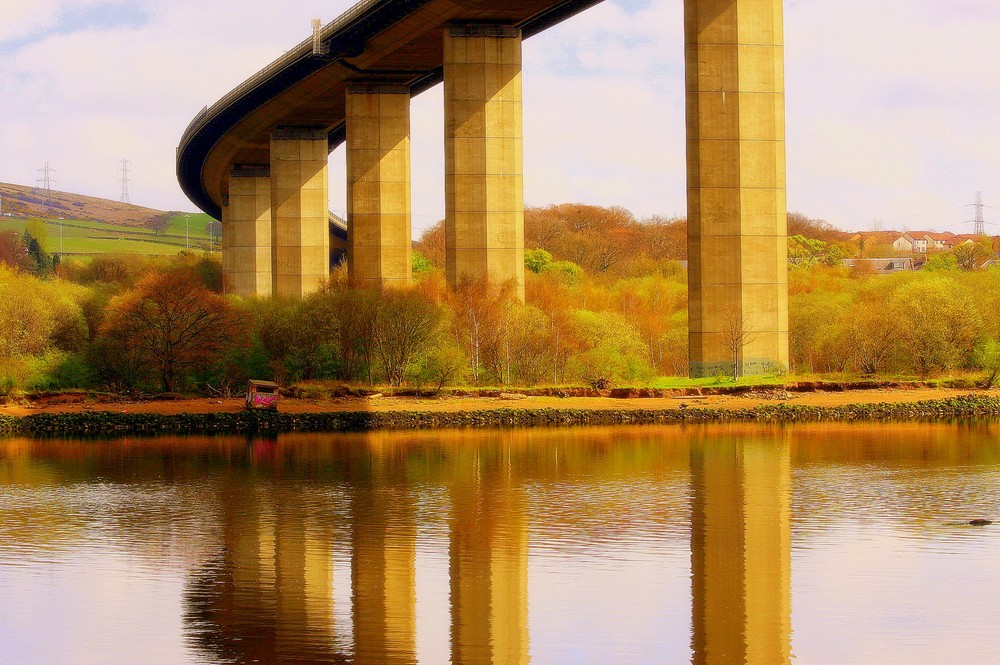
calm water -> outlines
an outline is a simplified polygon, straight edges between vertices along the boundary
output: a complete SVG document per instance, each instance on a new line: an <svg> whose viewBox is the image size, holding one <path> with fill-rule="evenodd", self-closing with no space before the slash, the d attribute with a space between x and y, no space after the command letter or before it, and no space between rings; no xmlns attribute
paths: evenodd
<svg viewBox="0 0 1000 665"><path fill-rule="evenodd" d="M1000 525L970 527L970 518L1000 519L1000 425L918 425L717 426L280 436L274 439L180 438L55 441L0 439L0 663L7 665L54 663L529 663L995 663L1000 649Z"/></svg>

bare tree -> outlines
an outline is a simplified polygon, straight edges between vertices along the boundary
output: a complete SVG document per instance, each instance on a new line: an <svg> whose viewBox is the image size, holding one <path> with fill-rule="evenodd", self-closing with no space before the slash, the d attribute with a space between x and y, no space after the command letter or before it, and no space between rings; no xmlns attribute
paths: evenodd
<svg viewBox="0 0 1000 665"><path fill-rule="evenodd" d="M722 312L722 333L724 341L731 355L732 361L732 372L734 383L742 375L741 368L744 347L755 339L756 333L753 329L750 315L744 312L742 307L737 305L727 305Z"/></svg>

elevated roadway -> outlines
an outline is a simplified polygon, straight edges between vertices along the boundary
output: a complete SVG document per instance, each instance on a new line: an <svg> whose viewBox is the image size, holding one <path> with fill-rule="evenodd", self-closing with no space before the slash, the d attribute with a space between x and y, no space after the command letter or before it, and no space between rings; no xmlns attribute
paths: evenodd
<svg viewBox="0 0 1000 665"><path fill-rule="evenodd" d="M439 81L444 83L446 275L452 286L468 279L510 282L523 300L524 274L521 41L593 5L601 0L365 0L194 117L177 148L177 175L182 188L197 206L223 222L223 271L228 289L237 294L302 297L320 286L339 248L345 249L351 278L356 284L380 287L405 286L411 282L410 143L409 98ZM687 125L690 374L697 377L728 373L770 373L788 364L783 15L782 0L676 0L684 3ZM347 148L347 225L331 224L328 208L328 152L343 142Z"/></svg>
<svg viewBox="0 0 1000 665"><path fill-rule="evenodd" d="M520 29L523 36L532 36L602 0L365 0L322 29L320 54L315 52L313 39L307 39L193 118L177 148L177 174L182 191L203 211L219 220L228 192L228 175L232 164L268 164L271 135L275 128L288 126L320 128L329 134L328 145L330 152L345 140L347 86L350 81L376 77L407 85L414 95L442 81L444 58L443 37L446 27L456 22L477 22L509 25Z"/></svg>

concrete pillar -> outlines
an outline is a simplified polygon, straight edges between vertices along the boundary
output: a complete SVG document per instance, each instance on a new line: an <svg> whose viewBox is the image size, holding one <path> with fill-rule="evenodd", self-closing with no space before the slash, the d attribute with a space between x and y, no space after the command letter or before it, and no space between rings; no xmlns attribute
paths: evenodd
<svg viewBox="0 0 1000 665"><path fill-rule="evenodd" d="M410 96L409 86L377 82L348 84L346 100L347 185L348 220L350 231L348 239L348 267L351 280L361 286L409 285L412 276L411 259L410 153L409 124Z"/></svg>
<svg viewBox="0 0 1000 665"><path fill-rule="evenodd" d="M224 292L229 293L233 293L233 288L231 283L233 268L232 241L234 233L233 228L233 223L232 210L229 204L229 200L228 195L224 195L224 199L221 208L221 239L220 246L222 267L223 287Z"/></svg>
<svg viewBox="0 0 1000 665"><path fill-rule="evenodd" d="M269 167L265 165L236 165L230 173L228 214L230 243L223 245L224 269L224 281L228 292L243 296L270 295L272 291L271 274L271 192Z"/></svg>
<svg viewBox="0 0 1000 665"><path fill-rule="evenodd" d="M791 470L788 442L714 438L691 448L691 470L693 491L691 529L692 609L692 662L699 665L735 663L790 663L791 654L791 542L790 523Z"/></svg>
<svg viewBox="0 0 1000 665"><path fill-rule="evenodd" d="M787 273L782 0L685 0L688 185L689 321L690 375L697 378L731 371L733 361L732 342L738 347L743 374L765 373L788 362Z"/></svg>
<svg viewBox="0 0 1000 665"><path fill-rule="evenodd" d="M519 296L523 300L524 288L521 50L520 30L503 26L475 24L450 27L445 33L444 58L446 218L446 257L448 282L453 285L463 278L501 282L512 280Z"/></svg>
<svg viewBox="0 0 1000 665"><path fill-rule="evenodd" d="M316 290L322 280L329 276L329 236L327 163L328 159L327 132L319 130L291 128L276 130L272 135L270 145L271 198L272 212L272 291L275 296L301 297Z"/></svg>

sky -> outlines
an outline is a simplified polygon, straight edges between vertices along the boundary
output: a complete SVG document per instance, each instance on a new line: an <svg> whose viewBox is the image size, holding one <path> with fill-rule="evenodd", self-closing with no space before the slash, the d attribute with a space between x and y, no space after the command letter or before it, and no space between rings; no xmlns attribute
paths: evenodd
<svg viewBox="0 0 1000 665"><path fill-rule="evenodd" d="M785 0L788 208L848 229L948 230L971 233L976 191L983 192L988 233L1000 234L1000 79L994 72L1000 60L1000 4L994 0ZM313 17L328 23L353 4L351 0L0 0L0 182L34 185L48 161L56 189L118 200L122 158L131 161L129 192L132 203L162 209L195 211L176 183L175 146L193 116L310 34ZM537 206L568 202L624 206L640 217L686 215L682 0L609 0L523 43L525 204ZM414 235L444 216L442 87L437 86L413 99L411 126ZM344 152L340 147L330 157L331 209L342 214L346 208Z"/></svg>

